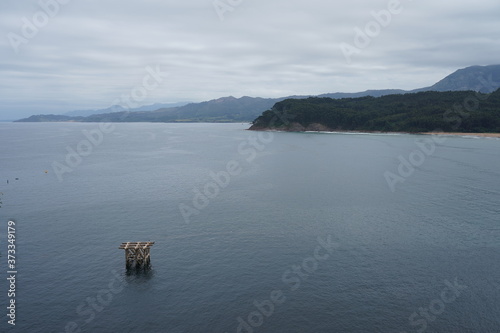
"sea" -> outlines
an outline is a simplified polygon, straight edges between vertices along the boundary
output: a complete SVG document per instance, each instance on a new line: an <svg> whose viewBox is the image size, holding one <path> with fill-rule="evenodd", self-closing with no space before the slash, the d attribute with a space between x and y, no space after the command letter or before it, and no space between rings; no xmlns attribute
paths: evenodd
<svg viewBox="0 0 500 333"><path fill-rule="evenodd" d="M0 332L97 332L227 333L436 332L500 332L500 139L491 138L397 134L248 132L249 124L87 123L0 123ZM126 269L122 242L155 242L151 249L151 269Z"/></svg>

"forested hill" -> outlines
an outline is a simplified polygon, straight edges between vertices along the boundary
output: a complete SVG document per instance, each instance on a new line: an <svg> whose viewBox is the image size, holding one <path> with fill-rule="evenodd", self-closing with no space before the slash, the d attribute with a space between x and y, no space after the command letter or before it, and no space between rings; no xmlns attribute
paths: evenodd
<svg viewBox="0 0 500 333"><path fill-rule="evenodd" d="M437 92L432 91L400 95L391 95L379 97L368 97L337 99L325 98L289 99L276 103L271 110L266 111L254 121L251 130L318 131L371 131L394 132L428 132L437 130L448 132L467 132L471 133L490 132L500 133L500 89L490 94L484 94L471 91Z"/></svg>

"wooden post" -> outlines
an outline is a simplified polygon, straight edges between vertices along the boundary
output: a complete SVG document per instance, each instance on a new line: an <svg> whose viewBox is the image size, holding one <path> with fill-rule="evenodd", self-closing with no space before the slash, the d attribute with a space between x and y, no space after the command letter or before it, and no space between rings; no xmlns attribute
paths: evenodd
<svg viewBox="0 0 500 333"><path fill-rule="evenodd" d="M150 254L150 250L151 246L153 246L155 242L125 242L120 245L119 249L125 249L125 260L127 271L133 267L137 269L143 268L144 269L149 269L151 265Z"/></svg>

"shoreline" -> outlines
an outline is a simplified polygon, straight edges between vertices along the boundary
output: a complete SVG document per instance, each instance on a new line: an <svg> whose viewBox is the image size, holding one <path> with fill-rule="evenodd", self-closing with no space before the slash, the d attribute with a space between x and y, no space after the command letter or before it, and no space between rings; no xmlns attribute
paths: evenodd
<svg viewBox="0 0 500 333"><path fill-rule="evenodd" d="M426 132L424 133L420 133L418 134L433 135L437 135L444 136L442 135L455 136L468 136L483 137L496 138L500 138L500 133L470 133L450 132Z"/></svg>
<svg viewBox="0 0 500 333"><path fill-rule="evenodd" d="M246 130L259 131L273 131L278 132L317 133L336 133L343 134L341 133L352 134L376 134L399 135L405 134L410 135L428 135L451 136L464 136L473 137L496 138L500 138L500 133L479 133L457 132L394 132L372 131L348 131L336 130L330 131L326 130L316 131L292 131L288 130L266 129L248 129Z"/></svg>

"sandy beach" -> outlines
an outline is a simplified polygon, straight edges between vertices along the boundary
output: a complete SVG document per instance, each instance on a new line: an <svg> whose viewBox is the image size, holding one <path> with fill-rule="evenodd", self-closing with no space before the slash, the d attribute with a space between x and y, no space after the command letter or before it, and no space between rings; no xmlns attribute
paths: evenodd
<svg viewBox="0 0 500 333"><path fill-rule="evenodd" d="M450 132L425 132L427 133L422 133L420 134L435 135L447 135L466 136L487 137L489 137L500 138L500 133L470 133Z"/></svg>
<svg viewBox="0 0 500 333"><path fill-rule="evenodd" d="M360 134L399 134L422 135L430 135L453 136L466 136L479 137L500 138L500 133L476 133L454 132L395 132L373 131L368 131L336 130L332 130L324 126L319 127L318 123L313 125L315 126L311 128L297 128L285 130L280 130L263 128L255 129L248 129L251 130L260 131L295 132L318 133L337 133Z"/></svg>

